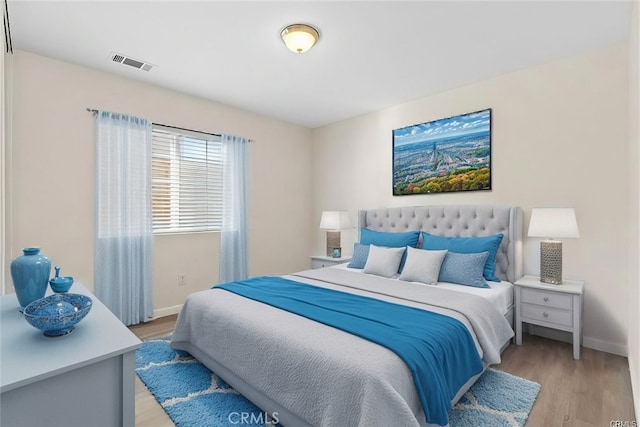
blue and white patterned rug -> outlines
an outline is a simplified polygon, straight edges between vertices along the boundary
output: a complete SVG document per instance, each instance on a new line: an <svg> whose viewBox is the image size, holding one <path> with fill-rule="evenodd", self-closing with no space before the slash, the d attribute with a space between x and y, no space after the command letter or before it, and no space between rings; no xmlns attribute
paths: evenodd
<svg viewBox="0 0 640 427"><path fill-rule="evenodd" d="M151 340L145 342L136 352L136 372L142 381L178 427L216 427L245 425L254 426L273 426L278 420L271 418L241 395L225 382L187 353L170 349L168 340ZM540 389L540 384L496 370L488 369L452 409L449 414L451 427L484 426L523 426L529 414Z"/></svg>

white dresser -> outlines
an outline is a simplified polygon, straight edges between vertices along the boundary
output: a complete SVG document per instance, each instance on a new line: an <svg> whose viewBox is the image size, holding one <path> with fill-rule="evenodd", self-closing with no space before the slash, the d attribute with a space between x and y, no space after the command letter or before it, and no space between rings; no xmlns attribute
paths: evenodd
<svg viewBox="0 0 640 427"><path fill-rule="evenodd" d="M135 351L142 342L110 312L103 304L82 285L74 283L69 292L89 295L93 300L92 309L71 334L56 338L45 337L42 332L28 324L18 309L16 294L0 296L0 410L2 426L91 426L98 427L135 426Z"/></svg>
<svg viewBox="0 0 640 427"><path fill-rule="evenodd" d="M538 276L524 276L514 283L515 289L515 301L516 317L515 321L516 331L516 345L522 345L522 322L570 332L573 334L573 359L580 359L580 351L582 327L582 310L583 304L584 282L564 279L561 285L548 284L541 282Z"/></svg>

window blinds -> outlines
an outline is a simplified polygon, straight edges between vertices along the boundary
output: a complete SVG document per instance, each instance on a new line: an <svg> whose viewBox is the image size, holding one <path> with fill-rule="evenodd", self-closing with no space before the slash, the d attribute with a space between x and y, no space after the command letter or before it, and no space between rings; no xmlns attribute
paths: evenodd
<svg viewBox="0 0 640 427"><path fill-rule="evenodd" d="M153 228L155 233L211 231L220 231L222 219L223 175L223 148L220 137L186 131L177 131L154 124L152 132L152 196Z"/></svg>

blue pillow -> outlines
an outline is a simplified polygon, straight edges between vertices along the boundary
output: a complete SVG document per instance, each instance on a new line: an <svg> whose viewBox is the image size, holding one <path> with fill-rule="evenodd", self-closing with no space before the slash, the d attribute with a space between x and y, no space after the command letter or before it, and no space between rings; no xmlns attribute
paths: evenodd
<svg viewBox="0 0 640 427"><path fill-rule="evenodd" d="M380 232L365 228L361 230L360 243L363 244L373 244L377 246L394 247L403 247L410 246L416 248L420 234L420 231L400 232Z"/></svg>
<svg viewBox="0 0 640 427"><path fill-rule="evenodd" d="M440 271L438 281L453 283L469 286L483 288L490 288L483 276L484 265L490 253L486 251L480 253L472 253L466 254L451 252L447 252L444 258Z"/></svg>
<svg viewBox="0 0 640 427"><path fill-rule="evenodd" d="M364 245L359 243L355 243L352 258L350 262L346 267L354 268L363 269L367 261L370 247L369 245Z"/></svg>
<svg viewBox="0 0 640 427"><path fill-rule="evenodd" d="M422 231L423 240L421 249L438 250L446 249L452 252L463 253L478 253L487 251L489 254L484 265L484 277L486 280L500 282L500 278L496 277L495 272L495 261L497 252L504 235L501 233L491 236L481 237L448 237L432 235Z"/></svg>

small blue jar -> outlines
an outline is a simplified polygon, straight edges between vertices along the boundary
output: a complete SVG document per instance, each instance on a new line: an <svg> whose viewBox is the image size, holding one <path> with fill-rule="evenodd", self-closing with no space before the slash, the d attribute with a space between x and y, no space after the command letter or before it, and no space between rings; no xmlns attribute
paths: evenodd
<svg viewBox="0 0 640 427"><path fill-rule="evenodd" d="M11 262L10 269L12 279L17 298L20 306L21 313L29 303L44 297L47 287L51 270L51 262L47 257L40 254L40 248L36 247L23 248L23 255L18 257Z"/></svg>

